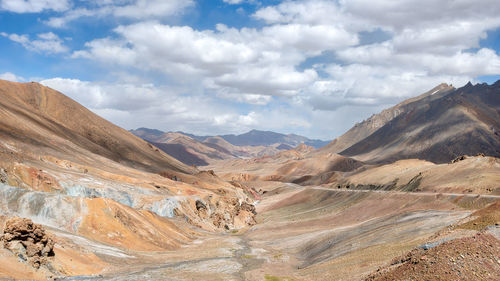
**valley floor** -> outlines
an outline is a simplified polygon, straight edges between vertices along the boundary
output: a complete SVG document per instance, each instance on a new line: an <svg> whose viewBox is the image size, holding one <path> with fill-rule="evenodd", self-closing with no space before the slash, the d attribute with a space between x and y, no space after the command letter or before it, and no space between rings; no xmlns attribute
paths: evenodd
<svg viewBox="0 0 500 281"><path fill-rule="evenodd" d="M208 233L178 250L164 253L138 253L127 258L116 257L115 263L125 263L127 266L118 266L111 272L104 272L98 276L77 276L66 280L360 280L379 269L390 265L394 258L405 255L409 251L416 248L431 248L455 239L474 236L478 230L462 227L475 218L470 216L475 210L484 208L498 200L500 196L467 194L413 193L408 192L340 190L323 187L304 187L291 184L275 184L265 187L266 195L258 204L258 224L250 228L221 234ZM496 263L489 273L493 277L500 273L500 264ZM488 231L500 239L500 229L492 225Z"/></svg>

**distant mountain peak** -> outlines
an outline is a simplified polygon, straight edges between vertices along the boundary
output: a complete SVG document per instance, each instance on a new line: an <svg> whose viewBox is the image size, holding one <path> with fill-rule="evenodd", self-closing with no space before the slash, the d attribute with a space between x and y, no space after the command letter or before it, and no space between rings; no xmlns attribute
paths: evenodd
<svg viewBox="0 0 500 281"><path fill-rule="evenodd" d="M143 131L147 132L151 134L160 135L166 132L157 129L153 129L142 127L135 129L136 132L137 131ZM133 131L135 130L130 130Z"/></svg>
<svg viewBox="0 0 500 281"><path fill-rule="evenodd" d="M464 87L465 88L472 87L473 85L470 80Z"/></svg>

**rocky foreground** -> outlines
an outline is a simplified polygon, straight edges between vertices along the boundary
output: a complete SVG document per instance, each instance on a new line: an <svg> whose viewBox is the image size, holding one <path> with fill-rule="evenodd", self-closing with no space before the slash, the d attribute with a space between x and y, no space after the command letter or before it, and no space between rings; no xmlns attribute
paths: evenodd
<svg viewBox="0 0 500 281"><path fill-rule="evenodd" d="M500 241L491 234L480 233L471 237L461 238L445 242L431 249L424 248L420 248L413 250L406 255L396 259L391 263L391 267L384 269L378 269L376 273L369 276L366 280L477 280L497 280L500 275Z"/></svg>

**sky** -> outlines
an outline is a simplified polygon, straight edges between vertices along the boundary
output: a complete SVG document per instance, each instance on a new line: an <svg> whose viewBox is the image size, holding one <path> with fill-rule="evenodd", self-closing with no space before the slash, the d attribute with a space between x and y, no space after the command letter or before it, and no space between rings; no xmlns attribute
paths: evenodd
<svg viewBox="0 0 500 281"><path fill-rule="evenodd" d="M250 0L0 0L0 79L22 82L35 81L62 92L103 117L126 129L145 127L169 131L182 131L203 135L242 133L252 129L301 134L311 138L333 139L364 119L410 97L423 93L444 82L459 88L469 81L475 83L492 83L500 78L500 0L308 0L304 1Z"/></svg>

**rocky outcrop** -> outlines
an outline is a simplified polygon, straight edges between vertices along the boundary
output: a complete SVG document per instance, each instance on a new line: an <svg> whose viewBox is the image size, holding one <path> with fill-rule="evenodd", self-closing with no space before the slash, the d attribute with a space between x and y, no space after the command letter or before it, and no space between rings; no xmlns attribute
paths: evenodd
<svg viewBox="0 0 500 281"><path fill-rule="evenodd" d="M452 163L456 163L464 160L468 158L468 156L466 155L463 155L459 156L455 158L450 162Z"/></svg>
<svg viewBox="0 0 500 281"><path fill-rule="evenodd" d="M207 221L216 230L223 230L238 229L247 226L255 225L256 223L255 217L257 213L254 206L246 202L241 202L236 198L221 197L217 198L206 198L206 202L200 200L196 200L195 205L195 213L199 218L201 222L199 225L193 221L190 222L201 227Z"/></svg>
<svg viewBox="0 0 500 281"><path fill-rule="evenodd" d="M245 202L242 202L241 206L240 204L240 210L246 211L251 213L255 215L257 215L256 209L254 205L253 205Z"/></svg>
<svg viewBox="0 0 500 281"><path fill-rule="evenodd" d="M7 220L5 224L4 233L1 238L4 247L17 255L22 260L27 262L33 267L37 268L48 263L50 257L54 256L53 248L55 243L53 239L45 230L41 225L33 223L30 219L14 217Z"/></svg>
<svg viewBox="0 0 500 281"><path fill-rule="evenodd" d="M0 169L0 183L7 183L8 181L8 177L7 173L5 169Z"/></svg>

